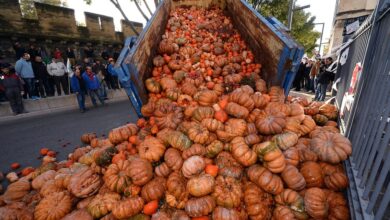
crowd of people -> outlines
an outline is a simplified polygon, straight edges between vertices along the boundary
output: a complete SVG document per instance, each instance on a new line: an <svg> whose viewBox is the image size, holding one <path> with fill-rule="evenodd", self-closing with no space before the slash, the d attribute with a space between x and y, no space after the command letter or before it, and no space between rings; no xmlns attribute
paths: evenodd
<svg viewBox="0 0 390 220"><path fill-rule="evenodd" d="M331 57L323 58L315 58L309 59L306 57L304 57L301 62L293 83L293 88L297 91L305 90L306 92L310 92L315 94L314 100L319 101L324 101L326 97L326 93L330 86L334 80L337 67L337 62L334 62Z"/></svg>
<svg viewBox="0 0 390 220"><path fill-rule="evenodd" d="M84 59L77 59L73 48L68 47L66 51L62 51L56 47L49 57L45 51L32 45L26 50L17 41L14 45L16 57L16 61L14 65L10 63L0 63L0 101L9 101L12 110L15 115L26 112L23 106L23 99L37 100L43 98L55 96L68 95L71 93L76 94L79 105L80 112L85 112L85 96L89 95L93 104L96 107L98 99L103 106L107 96L107 89L119 89L118 77L113 67L119 55L118 50L111 54L106 50L102 51L100 57L96 57L93 47L84 47Z"/></svg>

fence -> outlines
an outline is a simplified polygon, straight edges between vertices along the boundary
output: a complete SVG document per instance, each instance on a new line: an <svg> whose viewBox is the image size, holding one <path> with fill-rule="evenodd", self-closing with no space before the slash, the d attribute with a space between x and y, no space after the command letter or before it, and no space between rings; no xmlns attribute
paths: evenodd
<svg viewBox="0 0 390 220"><path fill-rule="evenodd" d="M380 0L377 9L364 25L359 29L351 42L342 48L340 61L344 64L339 66L338 73L340 81L336 102L340 108L340 119L342 131L351 141L353 145L353 154L345 164L350 181L350 187L347 193L351 212L351 219L390 219L390 211L389 207L390 197L390 190L388 186L390 179L390 123L390 15L390 0ZM349 56L345 59L347 52Z"/></svg>

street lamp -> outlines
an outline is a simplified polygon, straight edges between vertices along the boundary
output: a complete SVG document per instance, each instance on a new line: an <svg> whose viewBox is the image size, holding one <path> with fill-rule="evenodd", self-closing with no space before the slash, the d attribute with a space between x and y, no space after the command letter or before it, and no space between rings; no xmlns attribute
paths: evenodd
<svg viewBox="0 0 390 220"><path fill-rule="evenodd" d="M300 6L302 7L296 7L295 9L295 0L290 0L290 2L288 14L288 29L290 32L292 28L293 12L295 11L304 10L302 9L310 8L310 5Z"/></svg>
<svg viewBox="0 0 390 220"><path fill-rule="evenodd" d="M322 29L320 41L319 48L319 54L321 54L321 50L323 35L325 23L323 22L321 23L312 23L315 25L322 25Z"/></svg>

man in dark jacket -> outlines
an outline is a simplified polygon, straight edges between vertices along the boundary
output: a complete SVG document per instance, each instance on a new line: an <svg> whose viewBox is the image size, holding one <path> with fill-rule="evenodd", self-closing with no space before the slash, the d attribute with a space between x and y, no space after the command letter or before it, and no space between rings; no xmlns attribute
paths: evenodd
<svg viewBox="0 0 390 220"><path fill-rule="evenodd" d="M293 85L295 89L295 91L300 91L301 89L301 82L302 82L304 78L305 70L306 66L307 58L303 58L303 59L300 64L299 68L296 74L295 78L293 82Z"/></svg>
<svg viewBox="0 0 390 220"><path fill-rule="evenodd" d="M23 48L19 42L15 42L13 46L14 50L15 50L16 60L18 60L23 56L26 51L24 47Z"/></svg>
<svg viewBox="0 0 390 220"><path fill-rule="evenodd" d="M79 107L81 113L83 113L86 111L85 104L85 95L87 92L85 82L81 74L81 70L80 67L76 67L75 70L75 72L71 79L71 86L72 90L76 95Z"/></svg>
<svg viewBox="0 0 390 220"><path fill-rule="evenodd" d="M22 82L18 75L16 74L15 69L10 66L12 65L5 63L7 64L2 64L0 67L1 72L5 75L3 77L3 85L5 89L5 92L6 96L9 101L12 110L14 114L15 115L23 113L25 113L22 100L23 88Z"/></svg>
<svg viewBox="0 0 390 220"><path fill-rule="evenodd" d="M318 78L318 84L316 90L315 100L318 101L324 101L326 96L326 91L329 84L333 79L334 78L334 74L332 71L328 70L328 67L333 63L333 59L330 57L329 57L325 59L325 64L320 68L320 72Z"/></svg>
<svg viewBox="0 0 390 220"><path fill-rule="evenodd" d="M41 98L45 98L47 96L53 96L54 94L54 90L51 90L49 83L49 75L47 71L47 66L42 62L42 58L40 56L36 56L35 61L36 62L32 63L36 82L36 92Z"/></svg>

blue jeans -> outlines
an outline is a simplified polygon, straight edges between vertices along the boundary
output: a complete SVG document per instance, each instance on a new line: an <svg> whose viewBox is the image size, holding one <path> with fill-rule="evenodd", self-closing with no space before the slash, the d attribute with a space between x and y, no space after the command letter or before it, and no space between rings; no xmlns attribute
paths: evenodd
<svg viewBox="0 0 390 220"><path fill-rule="evenodd" d="M326 96L326 92L328 85L329 84L324 84L318 83L317 86L315 96L315 100L320 101L324 101Z"/></svg>
<svg viewBox="0 0 390 220"><path fill-rule="evenodd" d="M97 105L96 99L98 99L103 106L104 104L104 98L99 95L99 89L95 89L97 90L89 90L89 95L94 106L98 106Z"/></svg>
<svg viewBox="0 0 390 220"><path fill-rule="evenodd" d="M105 83L101 83L101 85L99 89L99 93L102 98L107 98L107 87Z"/></svg>
<svg viewBox="0 0 390 220"><path fill-rule="evenodd" d="M35 82L34 78L23 78L24 84L25 82L24 88L25 86L26 93L27 93L25 97L27 98L27 94L28 94L29 98L33 98L31 97L35 96Z"/></svg>
<svg viewBox="0 0 390 220"><path fill-rule="evenodd" d="M80 111L81 110L85 110L85 92L83 91L81 91L76 94L76 95Z"/></svg>

